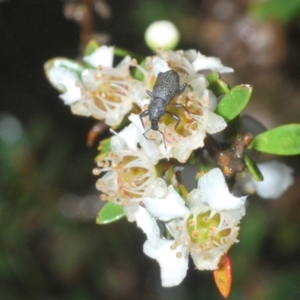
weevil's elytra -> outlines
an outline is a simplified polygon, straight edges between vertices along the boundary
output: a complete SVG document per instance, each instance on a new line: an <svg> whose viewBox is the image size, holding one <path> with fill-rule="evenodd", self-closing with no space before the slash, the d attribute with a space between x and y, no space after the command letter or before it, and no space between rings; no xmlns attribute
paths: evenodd
<svg viewBox="0 0 300 300"><path fill-rule="evenodd" d="M180 118L175 114L166 110L166 107L171 100L177 95L181 94L187 86L192 90L192 87L186 83L180 86L179 80L179 76L177 72L173 70L168 71L159 73L152 92L147 90L147 92L151 98L151 101L149 105L148 110L143 111L140 115L140 119L144 127L143 117L148 116L151 122L151 128L144 133L144 136L147 138L145 135L150 129L158 131L162 134L158 127L158 123L160 118L166 113L170 114L170 115L176 122L175 128L180 124ZM181 107L187 109L183 106L177 103L176 107Z"/></svg>

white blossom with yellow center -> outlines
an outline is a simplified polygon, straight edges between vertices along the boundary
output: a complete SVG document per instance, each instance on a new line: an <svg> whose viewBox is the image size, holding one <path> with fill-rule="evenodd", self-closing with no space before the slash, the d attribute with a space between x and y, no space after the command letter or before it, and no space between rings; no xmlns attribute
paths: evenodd
<svg viewBox="0 0 300 300"><path fill-rule="evenodd" d="M107 125L114 126L120 124L125 114L129 112L132 108L133 101L137 98L144 97L145 93L144 89L141 83L130 76L129 68L131 63L131 58L127 56L114 68L113 63L114 47L101 46L89 56L84 57L84 61L88 62L91 67L83 70L81 74L78 74L55 64L51 68L47 73L51 83L64 93L60 96L66 104L71 106L71 111L75 114L85 116L92 116L97 119L104 120Z"/></svg>
<svg viewBox="0 0 300 300"><path fill-rule="evenodd" d="M188 266L188 254L190 253L196 266L200 270L213 270L218 268L218 264L221 258L236 241L237 234L239 229L238 225L242 217L245 213L245 203L246 197L235 197L229 191L222 173L220 169L216 168L201 176L198 182L198 188L192 191L188 197L187 206L178 194L167 199L146 197L143 200L144 205L151 216L165 222L167 227L173 238L169 240L158 238L158 240L153 239L145 241L144 248L145 254L152 258L157 260L160 265L162 282L162 286L171 286L178 285L185 277ZM167 211L171 208L171 212Z"/></svg>
<svg viewBox="0 0 300 300"><path fill-rule="evenodd" d="M134 126L128 126L118 134L112 137L110 143L111 151L102 157L101 155L96 159L98 167L94 169L93 174L102 176L98 180L96 184L97 189L102 192L101 199L105 201L110 201L124 206L126 212L128 208L128 218L131 222L135 220L133 215L138 204L143 198L145 196L149 194L153 185L157 179L156 172L154 166L137 146L136 134Z"/></svg>
<svg viewBox="0 0 300 300"><path fill-rule="evenodd" d="M97 161L98 167L94 169L93 174L102 176L97 181L96 186L102 193L100 197L103 201L110 201L116 204L123 206L128 221L137 223L137 226L141 228L147 236L147 239L153 244L158 243L159 230L156 221L142 205L143 199L148 196L155 197L167 197L168 191L165 181L161 178L158 178L153 163L149 161L145 154L139 147L139 136L136 127L131 124L125 128L119 133L112 137L110 142L111 150L105 157L101 157Z"/></svg>
<svg viewBox="0 0 300 300"><path fill-rule="evenodd" d="M142 135L151 128L151 122L147 116L143 120L145 127L141 126L141 121L137 118L131 116L129 118L139 130L142 139L148 139L148 142L142 142L149 145L144 149L147 155L153 161L164 158L175 158L182 163L186 162L193 150L204 146L204 139L207 133L212 134L219 132L224 129L227 125L224 119L213 112L217 103L215 95L207 89L208 85L204 75L197 73L193 66L185 56L183 51L173 52L160 52L159 55L146 59L146 68L144 82L147 89L152 90L159 72L165 72L171 69L170 67L178 73L181 85L185 83L192 87L192 92L187 86L182 94L175 96L172 100L166 107L166 114L160 118L159 125L159 129L162 135L157 131L151 130L147 132L146 137ZM146 101L137 102L143 111L147 109L149 104L154 99L149 99ZM177 129L175 126L176 122L170 116L169 112L176 114L180 119ZM216 66L212 63L212 69ZM227 69L221 65L221 69Z"/></svg>

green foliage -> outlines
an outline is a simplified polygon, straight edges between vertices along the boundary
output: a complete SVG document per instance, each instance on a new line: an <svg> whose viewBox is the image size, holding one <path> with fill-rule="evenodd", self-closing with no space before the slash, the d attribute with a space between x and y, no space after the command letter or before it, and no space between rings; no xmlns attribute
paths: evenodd
<svg viewBox="0 0 300 300"><path fill-rule="evenodd" d="M281 155L295 155L300 154L300 124L289 124L287 125L283 125L264 132L255 137L249 146L250 149L254 149L258 151L272 154Z"/></svg>
<svg viewBox="0 0 300 300"><path fill-rule="evenodd" d="M131 75L136 79L140 81L143 81L144 77L144 75L139 69L135 67L134 70L133 70ZM145 67L146 62L145 58L139 65L143 68Z"/></svg>
<svg viewBox="0 0 300 300"><path fill-rule="evenodd" d="M100 153L99 154L96 158L96 161L101 160L107 156L111 151L111 138L109 138L102 140L99 144L98 149Z"/></svg>
<svg viewBox="0 0 300 300"><path fill-rule="evenodd" d="M118 205L111 202L107 202L102 208L99 212L96 220L96 224L102 225L104 224L108 224L119 220L125 216L125 214L124 209L122 205Z"/></svg>
<svg viewBox="0 0 300 300"><path fill-rule="evenodd" d="M250 12L253 16L263 19L274 19L278 20L282 22L287 22L289 21L298 15L299 15L300 11L300 0L288 0L290 1L282 0L270 0L268 1L264 1L256 4L251 7Z"/></svg>
<svg viewBox="0 0 300 300"><path fill-rule="evenodd" d="M219 96L227 93L230 91L230 87L228 85L225 81L221 80L220 76L218 72L213 72L208 75L207 79L209 83L209 89L213 91L216 96Z"/></svg>
<svg viewBox="0 0 300 300"><path fill-rule="evenodd" d="M249 155L245 154L244 155L244 161L249 171L253 178L257 181L263 181L263 176L255 162L253 161Z"/></svg>
<svg viewBox="0 0 300 300"><path fill-rule="evenodd" d="M219 102L215 112L219 115L223 117L227 122L234 119L236 117L242 112L248 103L250 99L252 92L252 86L243 84L245 85L240 85L233 88L226 94L225 95L220 102Z"/></svg>

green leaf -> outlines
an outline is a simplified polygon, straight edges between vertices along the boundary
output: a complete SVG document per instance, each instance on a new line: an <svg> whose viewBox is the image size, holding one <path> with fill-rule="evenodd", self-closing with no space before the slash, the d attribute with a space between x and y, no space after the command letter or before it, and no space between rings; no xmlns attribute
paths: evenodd
<svg viewBox="0 0 300 300"><path fill-rule="evenodd" d="M136 79L140 81L143 81L144 77L144 73L142 73L136 66L133 70L131 75ZM139 67L145 68L146 60L144 60L139 64L141 66Z"/></svg>
<svg viewBox="0 0 300 300"><path fill-rule="evenodd" d="M251 157L246 154L244 154L244 161L249 171L253 178L257 181L262 181L264 180L263 176L255 162L251 159Z"/></svg>
<svg viewBox="0 0 300 300"><path fill-rule="evenodd" d="M111 202L107 202L102 208L99 212L98 215L96 219L96 224L101 225L102 225L114 222L119 220L125 216L125 214L124 209L122 205L118 205Z"/></svg>
<svg viewBox="0 0 300 300"><path fill-rule="evenodd" d="M300 124L290 124L277 127L262 133L255 137L251 143L248 148L250 149L254 149L258 151L272 154L283 155L295 155L300 154Z"/></svg>
<svg viewBox="0 0 300 300"><path fill-rule="evenodd" d="M252 86L248 85L240 85L231 89L222 99L218 104L218 105L215 112L219 115L223 117L227 122L234 119L236 117L241 113L248 103L250 99L252 92Z"/></svg>
<svg viewBox="0 0 300 300"><path fill-rule="evenodd" d="M57 57L59 58L54 58L50 60L47 61L44 66L45 73L49 81L51 82L50 78L48 74L50 70L53 66L65 69L75 73L80 78L81 78L81 74L84 70L84 66L77 62L77 61L65 58Z"/></svg>
<svg viewBox="0 0 300 300"><path fill-rule="evenodd" d="M114 49L114 54L117 56L124 57L128 55L131 56L131 55L130 51L120 48L116 47Z"/></svg>
<svg viewBox="0 0 300 300"><path fill-rule="evenodd" d="M144 57L141 56L127 50L122 48L116 47L114 49L114 53L116 56L123 57L127 56L127 55L131 57L131 58L135 58L140 61L144 60Z"/></svg>
<svg viewBox="0 0 300 300"><path fill-rule="evenodd" d="M289 0L288 2L285 0L268 0L270 1L265 1L261 3L258 3L252 6L251 10L250 8L250 13L255 17L256 17L263 19L275 19L283 22L287 22L299 14L300 10L300 1L298 0Z"/></svg>
<svg viewBox="0 0 300 300"><path fill-rule="evenodd" d="M207 79L209 83L209 89L213 91L216 96L219 96L227 93L231 90L230 89L226 82L222 80L221 79L219 73L215 72L213 72L208 75Z"/></svg>
<svg viewBox="0 0 300 300"><path fill-rule="evenodd" d="M90 55L97 50L100 46L96 40L93 40L89 41L85 48L84 52L84 56L88 56Z"/></svg>
<svg viewBox="0 0 300 300"><path fill-rule="evenodd" d="M102 140L99 145L98 149L100 152L98 156L96 157L96 161L99 161L106 157L111 151L111 138L107 138L107 139Z"/></svg>

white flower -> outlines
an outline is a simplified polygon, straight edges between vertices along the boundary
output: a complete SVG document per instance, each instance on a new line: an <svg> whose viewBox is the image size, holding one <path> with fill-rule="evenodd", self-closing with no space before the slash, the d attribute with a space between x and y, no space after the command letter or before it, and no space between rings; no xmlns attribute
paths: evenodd
<svg viewBox="0 0 300 300"><path fill-rule="evenodd" d="M90 55L83 58L83 60L87 62L91 65L96 68L100 66L103 67L111 67L113 66L114 48L115 47L101 46L91 54Z"/></svg>
<svg viewBox="0 0 300 300"><path fill-rule="evenodd" d="M189 251L184 245L180 244L177 245L174 240L167 240L160 238L160 235L154 237L153 232L157 232L157 228L151 223L147 217L140 221L139 227L146 228L151 232L145 231L147 237L150 236L144 244L143 250L145 254L154 259L160 264L162 284L165 287L177 286L183 280L186 275L186 272L188 268L188 257ZM155 218L165 221L169 221L174 218L183 216L188 214L189 210L185 205L184 201L174 189L173 186L169 186L167 194L163 196L159 197L152 195L152 197L146 197L143 199L143 203L152 219L155 220ZM173 230L177 226L173 226L169 229L171 234ZM147 226L146 221L153 225Z"/></svg>
<svg viewBox="0 0 300 300"><path fill-rule="evenodd" d="M202 203L207 204L210 208L221 211L222 210L230 210L237 209L243 206L246 200L246 196L238 198L232 195L229 191L223 175L220 169L215 168L200 177L197 189L194 189L189 195L188 204L191 209L196 208Z"/></svg>
<svg viewBox="0 0 300 300"><path fill-rule="evenodd" d="M179 32L175 25L172 22L163 20L164 21L156 21L151 24L146 30L145 35L145 40L147 44L152 50L156 50L158 48L168 49L173 49L178 44L179 40Z"/></svg>
<svg viewBox="0 0 300 300"><path fill-rule="evenodd" d="M173 244L174 246L174 241L170 240L166 240L160 239L156 247L153 247L148 241L144 243L143 250L145 254L154 259L157 260L160 265L162 285L164 287L171 287L180 284L185 277L188 267L188 249L179 244L176 250L171 251Z"/></svg>
<svg viewBox="0 0 300 300"><path fill-rule="evenodd" d="M219 58L213 57L208 57L195 50L191 49L186 51L181 50L173 51L158 51L158 55L164 59L172 69L178 70L178 72L184 72L190 75L190 74L198 72L204 70L209 70L216 71L220 73L228 73L233 72L233 69L228 67L223 66Z"/></svg>
<svg viewBox="0 0 300 300"><path fill-rule="evenodd" d="M164 198L152 197L144 197L143 202L145 206L151 215L158 218L162 221L168 221L174 218L180 217L189 213L189 209L185 206L185 202L180 196L174 189L174 187L170 185L168 188L168 193Z"/></svg>
<svg viewBox="0 0 300 300"><path fill-rule="evenodd" d="M258 195L263 198L272 199L276 199L280 198L283 194L294 182L293 169L285 164L279 161L275 160L261 163L259 163L258 166L265 180L258 182L251 178L252 184L253 184Z"/></svg>
<svg viewBox="0 0 300 300"><path fill-rule="evenodd" d="M128 217L131 221L136 206L144 196L148 195L148 191L150 191L152 187L152 183L156 181L156 172L153 164L149 161L141 150L137 149L136 141L135 138L131 139L126 139L121 131L121 133L111 138L110 147L111 145L111 151L106 154L102 154L96 159L98 168L94 169L94 175L101 175L96 184L96 188L102 192L101 199L113 202L113 203L122 205L125 207L134 203L135 207L128 207L129 212ZM126 132L134 134L135 129L131 126L123 130Z"/></svg>
<svg viewBox="0 0 300 300"><path fill-rule="evenodd" d="M52 85L56 88L62 92L62 93L59 97L63 100L66 105L70 105L80 100L81 96L81 91L80 86L75 83L78 82L78 76L73 72L67 69L58 66L56 62L55 61L53 65L51 68L48 72L48 77Z"/></svg>
<svg viewBox="0 0 300 300"><path fill-rule="evenodd" d="M220 73L229 73L233 72L233 69L228 67L223 66L219 58L213 57L208 57L204 55L203 56L200 52L194 53L197 51L191 50L190 51L187 55L193 60L192 64L194 68L196 71L207 70L211 70L216 71Z"/></svg>
<svg viewBox="0 0 300 300"><path fill-rule="evenodd" d="M207 133L212 134L216 133L224 129L227 125L224 119L213 112L217 103L215 95L207 89L208 85L204 76L196 72L190 62L184 56L182 51L176 52L169 51L159 53L160 56L155 56L147 59L146 65L145 78L144 80L145 88L152 90L158 74L161 72L166 72L171 67L178 72L180 84L187 83L188 85L182 94L175 96L166 108L166 113L161 117L158 125L160 131L155 131L151 130L151 123L148 117L143 118L144 128L141 124L140 120L131 120L139 130L142 136L145 132L147 141L155 140L155 143L148 142L149 147L145 147L146 155L153 161L164 158L174 158L183 163L186 162L193 150L204 146L204 139ZM136 103L141 106L142 112L148 108L143 99ZM180 119L179 123L171 118L173 113ZM140 141L145 144L145 137L143 136ZM149 98L148 106L151 101ZM152 149L149 152L147 148ZM176 129L175 124L178 124Z"/></svg>
<svg viewBox="0 0 300 300"><path fill-rule="evenodd" d="M133 114L131 114L128 118L132 123L132 125L136 128L138 136L138 140L145 154L148 158L153 164L154 166L162 157L162 156L159 151L157 140L151 139L153 140L146 139L144 135L145 129L143 126L139 115Z"/></svg>
<svg viewBox="0 0 300 300"><path fill-rule="evenodd" d="M105 120L105 123L111 126L115 126L119 124L127 113L132 109L133 102L142 97L145 97L145 91L141 83L131 77L129 70L131 63L131 58L127 55L116 67L112 67L114 47L101 46L90 55L83 58L83 60L89 63L93 68L86 68L81 71L76 73L60 64L61 60L54 60L53 66L49 68L45 67L49 79L52 84L62 92L60 96L66 104L71 106L72 113L84 116L91 116L100 120Z"/></svg>
<svg viewBox="0 0 300 300"><path fill-rule="evenodd" d="M192 214L185 219L186 225L183 230L188 236L185 241L190 249L191 255L195 264L199 270L213 270L218 268L218 264L221 258L236 241L237 234L239 229L238 224L240 220L245 213L245 205L246 196L242 197L235 197L229 191L222 173L220 169L217 168L200 177L198 184L198 188L192 191L188 197L188 205Z"/></svg>
<svg viewBox="0 0 300 300"><path fill-rule="evenodd" d="M144 253L157 260L160 265L162 281L163 286L171 286L178 285L185 277L188 264L188 253L190 253L198 270L213 270L218 268L218 264L221 258L236 241L237 234L239 229L238 224L245 212L244 204L246 197L242 197L238 198L231 195L226 185L224 177L220 169L214 169L200 177L198 183L198 188L192 191L188 197L187 207L185 206L184 201L169 188L168 196L162 199L157 199L149 197L144 198L143 202L148 211L156 218L165 221L170 221L166 225L173 238L172 240L159 239L159 243L147 240L144 245Z"/></svg>

